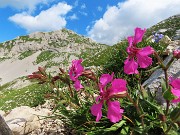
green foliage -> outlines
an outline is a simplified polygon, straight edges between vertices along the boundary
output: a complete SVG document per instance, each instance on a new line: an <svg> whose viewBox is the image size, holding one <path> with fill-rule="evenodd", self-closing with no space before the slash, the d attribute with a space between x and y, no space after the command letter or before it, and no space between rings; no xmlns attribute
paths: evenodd
<svg viewBox="0 0 180 135"><path fill-rule="evenodd" d="M42 39L40 38L31 38L27 35L28 36L21 36L18 38L24 41L35 41L41 43Z"/></svg>
<svg viewBox="0 0 180 135"><path fill-rule="evenodd" d="M76 93L74 89L74 97L71 97L68 93L68 91L63 91L63 95L65 95L65 99L64 97L63 100L58 100L56 104L57 104L55 110L57 109L59 110L58 113L55 113L55 117L60 119L70 128L70 132L73 134L80 134L85 135L83 134L94 135L98 134L107 135L115 135L122 130L122 125L125 124L126 121L124 120L114 125L106 119L108 118L103 117L100 122L96 122L95 119L95 118L90 112L90 110L89 110L93 103L93 99L89 97L93 96L88 94L90 90L92 94L95 92L93 88L92 90L92 86L88 87L88 85L85 90L79 93ZM103 114L106 115L105 109L103 109ZM87 96L82 96L82 95L86 95ZM72 109L67 109L70 108Z"/></svg>
<svg viewBox="0 0 180 135"><path fill-rule="evenodd" d="M21 60L27 57L32 55L34 52L31 50L27 50L29 51L26 51L20 54L18 58L20 60Z"/></svg>
<svg viewBox="0 0 180 135"><path fill-rule="evenodd" d="M3 43L0 43L0 48L3 48L4 47Z"/></svg>
<svg viewBox="0 0 180 135"><path fill-rule="evenodd" d="M49 68L53 66L59 66L61 64L53 61L48 61L46 65L44 66L47 68Z"/></svg>
<svg viewBox="0 0 180 135"><path fill-rule="evenodd" d="M49 91L49 87L47 86L35 84L30 85L26 87L19 89L15 89L7 90L8 86L12 84L8 83L0 87L1 92L0 95L1 100L0 101L0 110L6 110L4 111L10 110L16 107L25 105L30 106L35 106L44 103L45 100L44 95L45 94Z"/></svg>
<svg viewBox="0 0 180 135"><path fill-rule="evenodd" d="M108 46L107 48L102 51L98 52L100 53L94 54L96 53L91 53L90 58L84 60L83 63L84 66L100 66L104 65L104 64L108 58L111 53L113 49L112 47Z"/></svg>
<svg viewBox="0 0 180 135"><path fill-rule="evenodd" d="M10 59L10 57L2 57L0 58L0 62L1 62L7 59Z"/></svg>
<svg viewBox="0 0 180 135"><path fill-rule="evenodd" d="M7 40L5 48L9 50L7 51L10 51L14 45L13 44L14 40L10 41L12 42L11 44L9 40L8 42Z"/></svg>
<svg viewBox="0 0 180 135"><path fill-rule="evenodd" d="M167 19L162 22L159 23L153 26L149 29L148 28L145 34L146 39L147 38L152 35L152 32L156 31L155 32L161 29L165 29L168 31L166 31L162 34L166 35L172 39L174 36L176 32L176 31L180 29L180 17L171 17Z"/></svg>
<svg viewBox="0 0 180 135"><path fill-rule="evenodd" d="M46 61L50 60L56 56L56 54L51 51L45 51L41 52L37 57L36 62L38 64L44 61Z"/></svg>

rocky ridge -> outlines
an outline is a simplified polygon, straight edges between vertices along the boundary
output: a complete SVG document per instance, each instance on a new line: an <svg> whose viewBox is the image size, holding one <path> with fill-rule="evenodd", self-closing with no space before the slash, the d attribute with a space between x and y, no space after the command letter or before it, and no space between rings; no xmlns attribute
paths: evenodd
<svg viewBox="0 0 180 135"><path fill-rule="evenodd" d="M148 29L147 30L146 35L145 33L146 37L149 37L154 32L163 33L161 34L166 35L170 38L172 39L170 40L180 40L180 14L179 14L172 16L156 24Z"/></svg>
<svg viewBox="0 0 180 135"><path fill-rule="evenodd" d="M81 36L70 30L63 29L58 31L48 32L38 32L34 33L24 36L20 36L13 40L5 42L0 44L0 71L1 85L13 80L19 77L27 75L32 73L39 66L44 66L50 70L50 71L54 71L54 66L59 66L64 68L68 66L73 59L80 59L78 58L88 59L93 53L93 55L98 53L108 47L106 45L97 43L90 39L83 36ZM15 64L18 68L14 70ZM7 70L7 72L3 71Z"/></svg>

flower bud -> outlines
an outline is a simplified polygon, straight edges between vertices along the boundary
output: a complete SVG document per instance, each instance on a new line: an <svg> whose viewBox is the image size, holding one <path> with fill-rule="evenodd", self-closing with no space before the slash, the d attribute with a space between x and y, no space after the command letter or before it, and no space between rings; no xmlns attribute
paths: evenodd
<svg viewBox="0 0 180 135"><path fill-rule="evenodd" d="M60 68L59 67L60 72L64 74L65 74L65 73L64 69Z"/></svg>
<svg viewBox="0 0 180 135"><path fill-rule="evenodd" d="M164 122L166 121L166 116L162 114L159 114L159 119Z"/></svg>
<svg viewBox="0 0 180 135"><path fill-rule="evenodd" d="M40 73L45 76L46 76L45 68L41 67L38 67L39 73Z"/></svg>
<svg viewBox="0 0 180 135"><path fill-rule="evenodd" d="M96 81L96 77L94 73L90 70L88 69L89 70L84 70L82 73L82 75L94 81Z"/></svg>
<svg viewBox="0 0 180 135"><path fill-rule="evenodd" d="M178 59L180 58L180 50L174 50L173 52L173 56Z"/></svg>
<svg viewBox="0 0 180 135"><path fill-rule="evenodd" d="M127 91L123 91L112 95L109 95L110 98L122 98L127 96Z"/></svg>
<svg viewBox="0 0 180 135"><path fill-rule="evenodd" d="M35 74L31 75L28 75L28 78L31 79L42 79L43 77L43 75L39 74Z"/></svg>

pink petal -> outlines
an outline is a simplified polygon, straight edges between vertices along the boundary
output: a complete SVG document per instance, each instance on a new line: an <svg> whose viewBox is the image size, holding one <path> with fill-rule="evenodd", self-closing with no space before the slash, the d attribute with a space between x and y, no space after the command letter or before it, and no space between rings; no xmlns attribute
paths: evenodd
<svg viewBox="0 0 180 135"><path fill-rule="evenodd" d="M134 37L132 36L130 37L128 37L129 47L131 47L133 45L133 41Z"/></svg>
<svg viewBox="0 0 180 135"><path fill-rule="evenodd" d="M72 65L69 71L69 75L71 80L74 81L76 81L78 78L82 73L84 69L82 65L81 66L82 59L78 60L74 60L72 61Z"/></svg>
<svg viewBox="0 0 180 135"><path fill-rule="evenodd" d="M148 46L146 47L145 47L138 51L138 53L142 56L146 56L151 54L155 51L154 50L152 47Z"/></svg>
<svg viewBox="0 0 180 135"><path fill-rule="evenodd" d="M171 101L172 103L176 103L180 102L180 97Z"/></svg>
<svg viewBox="0 0 180 135"><path fill-rule="evenodd" d="M75 89L78 91L83 88L84 88L81 84L79 80L76 80L74 84Z"/></svg>
<svg viewBox="0 0 180 135"><path fill-rule="evenodd" d="M76 72L76 76L80 76L82 73L84 69L82 65L81 66L82 59L78 60L73 60L73 64L75 68Z"/></svg>
<svg viewBox="0 0 180 135"><path fill-rule="evenodd" d="M101 82L102 86L105 86L113 80L114 73L110 74L112 75L106 74L101 75L100 80L100 84Z"/></svg>
<svg viewBox="0 0 180 135"><path fill-rule="evenodd" d="M75 81L76 79L73 72L73 67L71 67L69 71L69 76L72 81Z"/></svg>
<svg viewBox="0 0 180 135"><path fill-rule="evenodd" d="M115 123L122 119L122 117L123 109L120 109L120 103L117 101L108 101L107 105L108 103L108 107L107 118L110 119L111 122Z"/></svg>
<svg viewBox="0 0 180 135"><path fill-rule="evenodd" d="M172 94L178 97L180 97L180 89L171 89Z"/></svg>
<svg viewBox="0 0 180 135"><path fill-rule="evenodd" d="M127 83L125 80L121 79L114 79L112 82L111 91L110 92L110 96L116 94L120 93L121 92L128 90L127 89L126 85Z"/></svg>
<svg viewBox="0 0 180 135"><path fill-rule="evenodd" d="M144 29L143 31L142 29L137 27L135 30L134 42L133 43L134 45L142 41L142 39L146 30Z"/></svg>
<svg viewBox="0 0 180 135"><path fill-rule="evenodd" d="M180 89L180 79L179 78L177 79L172 80L172 83L171 81L170 85L175 88Z"/></svg>
<svg viewBox="0 0 180 135"><path fill-rule="evenodd" d="M123 63L125 64L124 67L124 72L127 74L138 74L139 73L137 69L138 68L138 64L132 59L128 59Z"/></svg>
<svg viewBox="0 0 180 135"><path fill-rule="evenodd" d="M136 55L137 59L137 62L141 68L146 68L152 64L152 58L151 58L147 56L141 56L141 55L137 53Z"/></svg>
<svg viewBox="0 0 180 135"><path fill-rule="evenodd" d="M99 102L101 100L102 96L98 96L97 98L96 96L96 102Z"/></svg>
<svg viewBox="0 0 180 135"><path fill-rule="evenodd" d="M91 114L95 116L96 116L96 122L97 122L101 119L102 115L102 111L101 111L103 103L103 102L98 103L100 104L93 104L90 109L91 110Z"/></svg>

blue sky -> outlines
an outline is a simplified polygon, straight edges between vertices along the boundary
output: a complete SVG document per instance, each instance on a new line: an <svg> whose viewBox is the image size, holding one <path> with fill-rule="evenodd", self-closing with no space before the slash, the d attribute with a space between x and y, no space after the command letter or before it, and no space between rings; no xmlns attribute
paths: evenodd
<svg viewBox="0 0 180 135"><path fill-rule="evenodd" d="M129 35L132 34L135 27L147 28L171 16L176 14L180 14L180 0L62 0L0 0L0 43L17 37L21 35L26 35L33 32L40 31L49 31L58 30L62 28L66 28L74 31L79 34L89 37L98 42L105 43L111 45L119 41Z"/></svg>

